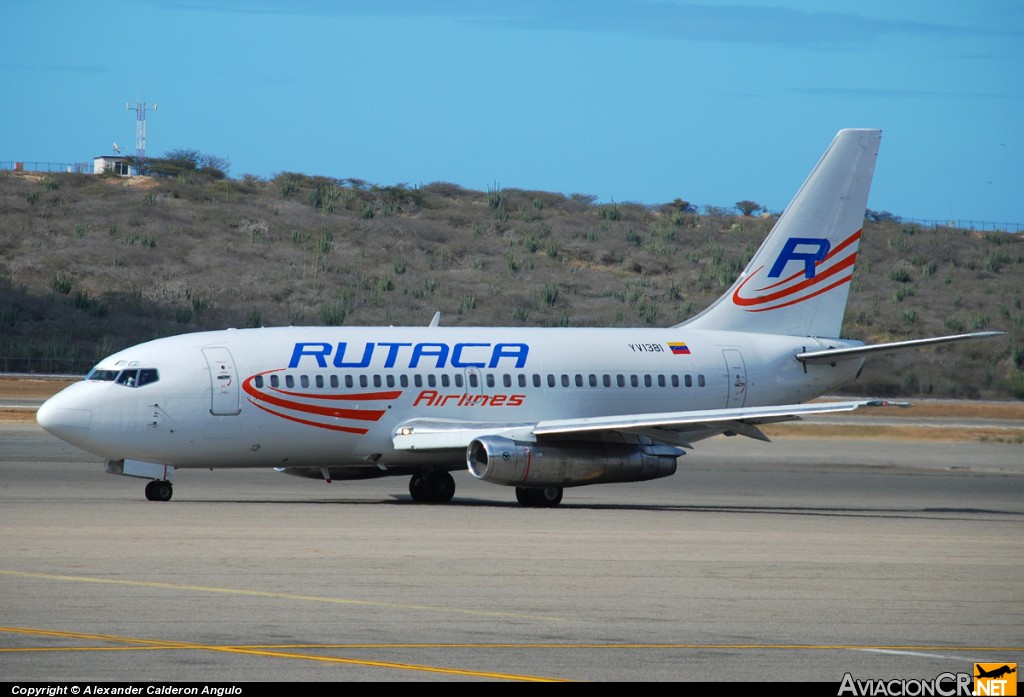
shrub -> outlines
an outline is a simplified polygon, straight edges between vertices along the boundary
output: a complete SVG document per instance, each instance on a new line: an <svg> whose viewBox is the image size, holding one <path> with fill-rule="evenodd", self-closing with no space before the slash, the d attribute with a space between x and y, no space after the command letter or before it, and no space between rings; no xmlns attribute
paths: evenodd
<svg viewBox="0 0 1024 697"><path fill-rule="evenodd" d="M901 267L888 273L887 277L894 282L905 283L909 282L911 279L911 274L906 268Z"/></svg>
<svg viewBox="0 0 1024 697"><path fill-rule="evenodd" d="M346 316L346 309L339 303L333 303L321 307L320 313L322 324L326 326L339 326L343 324Z"/></svg>
<svg viewBox="0 0 1024 697"><path fill-rule="evenodd" d="M63 271L53 275L51 282L51 287L54 292L66 295L69 294L72 287L72 279Z"/></svg>

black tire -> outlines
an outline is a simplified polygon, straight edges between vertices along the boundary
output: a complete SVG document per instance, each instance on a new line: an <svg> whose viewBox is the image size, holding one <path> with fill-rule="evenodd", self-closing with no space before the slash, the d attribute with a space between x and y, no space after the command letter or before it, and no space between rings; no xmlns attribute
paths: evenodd
<svg viewBox="0 0 1024 697"><path fill-rule="evenodd" d="M145 490L145 495L147 500L152 501L156 501L155 488L156 481L152 480L146 483Z"/></svg>
<svg viewBox="0 0 1024 697"><path fill-rule="evenodd" d="M450 473L444 471L440 472L432 472L424 477L424 488L427 493L427 501L431 503L447 503L453 498L456 487L455 482Z"/></svg>
<svg viewBox="0 0 1024 697"><path fill-rule="evenodd" d="M520 487L516 487L516 493L517 501L524 507L553 508L559 505L563 496L563 489L559 487L536 488Z"/></svg>
<svg viewBox="0 0 1024 697"><path fill-rule="evenodd" d="M152 482L153 486L153 500L160 501L167 501L171 500L173 493L173 487L170 481L163 480Z"/></svg>
<svg viewBox="0 0 1024 697"><path fill-rule="evenodd" d="M409 491L412 498L415 502L424 503L428 501L425 483L425 476L417 474L412 476L409 483Z"/></svg>

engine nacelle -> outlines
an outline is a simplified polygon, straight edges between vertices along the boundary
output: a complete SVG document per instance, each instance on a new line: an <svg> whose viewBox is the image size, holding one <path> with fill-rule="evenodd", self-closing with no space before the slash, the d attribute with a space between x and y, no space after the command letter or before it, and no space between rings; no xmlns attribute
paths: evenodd
<svg viewBox="0 0 1024 697"><path fill-rule="evenodd" d="M498 436L485 436L473 440L467 449L467 465L470 472L477 479L501 485L536 487L568 487L604 483L615 483L651 480L672 475L676 470L676 458L684 454L683 450L663 445L634 445L618 443L586 443L557 445L520 442Z"/></svg>

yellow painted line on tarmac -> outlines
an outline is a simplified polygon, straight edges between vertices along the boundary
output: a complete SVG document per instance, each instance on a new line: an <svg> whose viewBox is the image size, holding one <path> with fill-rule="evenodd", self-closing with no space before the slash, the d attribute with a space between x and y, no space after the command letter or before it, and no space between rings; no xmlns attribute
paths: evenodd
<svg viewBox="0 0 1024 697"><path fill-rule="evenodd" d="M15 627L0 627L0 633L18 634L130 644L135 646L125 646L107 650L167 649L192 650L312 661L325 663L459 676L463 677L532 682L564 682L560 679L537 676L451 668L384 661L315 655L249 647L227 646L125 637L110 635ZM4 648L0 653L13 653L32 649ZM65 651L91 650L86 647L66 647Z"/></svg>
<svg viewBox="0 0 1024 697"><path fill-rule="evenodd" d="M561 643L540 642L502 643L352 643L249 645L218 645L126 637L112 635L17 627L0 627L0 633L16 634L123 644L118 647L42 647L0 648L0 653L47 651L193 650L300 660L477 678L517 681L544 682L559 682L564 680L548 677L440 667L418 664L316 655L296 651L426 649L454 649L477 650L502 649L530 650L751 650L818 651L852 650L887 651L1023 652L1024 647L917 645L788 644L746 643L741 644L693 643Z"/></svg>
<svg viewBox="0 0 1024 697"><path fill-rule="evenodd" d="M238 596L271 598L294 601L381 608L434 612L444 614L455 614L468 616L493 617L548 622L565 622L565 618L551 616L480 610L443 606L395 603L266 591L251 590L131 580L0 570L0 575L42 580L150 588L166 590L214 593Z"/></svg>
<svg viewBox="0 0 1024 697"><path fill-rule="evenodd" d="M926 650L953 651L984 651L1023 652L1023 647L923 646L841 645L781 644L640 643L524 643L363 643L244 645L237 648L286 649L399 649L403 648L424 649L565 649L658 650L814 650L895 650L918 651Z"/></svg>

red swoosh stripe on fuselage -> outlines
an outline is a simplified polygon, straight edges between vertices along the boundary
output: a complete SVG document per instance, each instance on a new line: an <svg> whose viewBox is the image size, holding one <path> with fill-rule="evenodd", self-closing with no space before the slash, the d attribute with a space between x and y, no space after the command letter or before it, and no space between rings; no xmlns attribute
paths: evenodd
<svg viewBox="0 0 1024 697"><path fill-rule="evenodd" d="M362 435L367 433L369 429L327 424L299 418L278 412L268 408L258 403L253 402L254 406L281 418L306 425L332 430L357 434Z"/></svg>
<svg viewBox="0 0 1024 697"><path fill-rule="evenodd" d="M356 429L332 425L290 416L264 406L261 402L304 414L362 421L378 421L387 411L383 409L343 409L332 406L322 406L285 399L257 390L252 383L257 376L253 375L243 382L243 389L248 396L251 403L269 413L297 422L320 427L359 433L365 433L367 429ZM281 390L270 388L276 393L316 400L368 400L397 399L403 392L397 391L362 393L339 395L321 395Z"/></svg>

